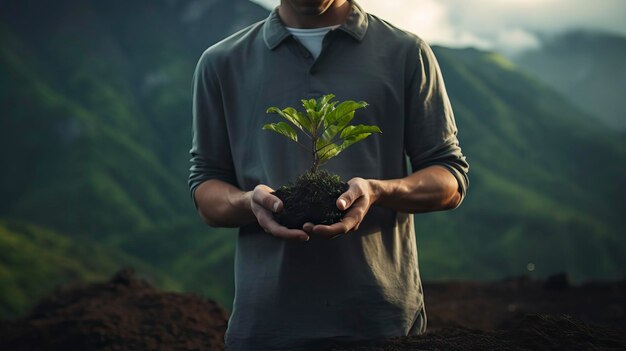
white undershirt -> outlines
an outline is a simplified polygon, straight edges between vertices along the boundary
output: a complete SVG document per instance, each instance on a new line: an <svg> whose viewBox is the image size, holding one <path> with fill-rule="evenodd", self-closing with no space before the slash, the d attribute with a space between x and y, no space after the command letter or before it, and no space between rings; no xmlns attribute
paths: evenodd
<svg viewBox="0 0 626 351"><path fill-rule="evenodd" d="M288 31L302 43L314 57L317 58L321 52L323 39L326 34L331 30L338 28L341 25L333 25L333 26L305 29L299 28L285 27Z"/></svg>

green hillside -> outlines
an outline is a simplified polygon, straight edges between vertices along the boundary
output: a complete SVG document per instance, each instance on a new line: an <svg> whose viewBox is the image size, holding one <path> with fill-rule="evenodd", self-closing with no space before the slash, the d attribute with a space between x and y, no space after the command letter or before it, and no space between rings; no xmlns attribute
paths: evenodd
<svg viewBox="0 0 626 351"><path fill-rule="evenodd" d="M526 70L533 73L543 82L560 92L582 110L596 115L611 127L622 131L626 130L626 101L623 97L626 86L626 66L624 62L626 55L626 38L622 35L580 29L542 38L540 48L525 51L512 57L514 61Z"/></svg>
<svg viewBox="0 0 626 351"><path fill-rule="evenodd" d="M82 240L86 237L103 246L120 248L130 255L142 259L165 276L174 276L186 289L201 292L228 306L232 300L232 257L234 238L232 230L210 231L199 221L189 197L187 188L188 152L190 137L190 77L198 56L209 44L268 14L265 10L246 1L233 1L228 5L181 1L88 2L63 0L53 3L36 4L38 11L33 11L29 2L3 3L0 15L0 102L4 114L0 122L0 167L3 171L0 177L0 215L53 229L71 238ZM38 283L37 291L50 287L60 280L51 278ZM239 20L221 24L210 20L214 15L216 19L233 17Z"/></svg>
<svg viewBox="0 0 626 351"><path fill-rule="evenodd" d="M602 126L594 117L582 113L557 94L497 54L470 49L460 50L436 48L455 111L460 132L459 137L471 164L471 190L463 205L452 213L419 216L418 225L432 230L423 230L417 241L421 244L422 270L427 278L459 277L488 279L524 273L527 263L535 263L537 274L543 275L564 270L578 280L623 277L625 239L620 230L620 215L625 209L622 199L624 192L626 146L624 138Z"/></svg>
<svg viewBox="0 0 626 351"><path fill-rule="evenodd" d="M191 134L190 84L194 66L202 51L216 40L267 15L267 11L245 0L187 1L61 1L37 4L38 11L33 11L31 2L3 2L0 14L0 164L0 216L7 223L28 223L17 227L2 223L0 257L0 308L7 313L19 313L37 297L61 281L105 276L128 261L146 274L158 275L161 283L210 296L229 308L233 293L232 279L235 230L206 228L196 215L186 186ZM624 277L626 238L621 232L620 214L626 211L623 203L626 153L623 135L617 135L499 55L483 51L435 48L455 110L461 144L471 166L469 194L461 208L451 212L416 215L421 270L426 279L464 278L490 279L524 273L527 263L534 262L538 276L564 270L579 280Z"/></svg>
<svg viewBox="0 0 626 351"><path fill-rule="evenodd" d="M101 280L106 279L122 266L135 267L144 278L170 289L180 291L182 287L162 273L158 273L137 259L112 248L107 248L84 240L80 243L65 236L38 226L12 220L0 220L0 300L0 319L24 313L37 299L47 294L58 285Z"/></svg>

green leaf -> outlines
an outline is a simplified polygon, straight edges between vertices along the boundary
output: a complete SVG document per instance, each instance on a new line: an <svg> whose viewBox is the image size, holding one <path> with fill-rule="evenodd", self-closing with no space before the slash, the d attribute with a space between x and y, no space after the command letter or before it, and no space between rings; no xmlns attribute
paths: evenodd
<svg viewBox="0 0 626 351"><path fill-rule="evenodd" d="M360 134L355 134L345 139L344 140L339 147L339 151L338 153L343 151L349 147L357 142L366 138L372 134L370 133L362 133Z"/></svg>
<svg viewBox="0 0 626 351"><path fill-rule="evenodd" d="M327 111L332 103L328 103L336 96L333 94L328 94L319 98L316 102L316 111L320 112L323 117L325 115L325 111Z"/></svg>
<svg viewBox="0 0 626 351"><path fill-rule="evenodd" d="M266 112L269 113L274 113L278 114L287 120L295 126L301 130L307 132L311 135L314 133L311 127L311 122L307 116L297 111L293 107L288 107L282 110L276 107L269 107Z"/></svg>
<svg viewBox="0 0 626 351"><path fill-rule="evenodd" d="M292 140L296 142L299 140L295 131L290 125L285 122L279 122L277 123L270 124L266 124L261 128L264 130L270 130L285 136Z"/></svg>
<svg viewBox="0 0 626 351"><path fill-rule="evenodd" d="M379 127L375 126L364 125L360 124L362 125L357 125L349 126L344 128L341 133L340 138L343 139L349 138L355 135L367 133L369 134L374 133L382 133Z"/></svg>
<svg viewBox="0 0 626 351"><path fill-rule="evenodd" d="M320 116L320 115L316 108L317 104L316 100L312 99L308 100L301 100L302 104L305 109L307 116L311 123L311 130L316 129L319 124Z"/></svg>
<svg viewBox="0 0 626 351"><path fill-rule="evenodd" d="M286 118L291 122L299 127L301 130L306 131L312 135L313 131L311 126L312 124L309 118L304 114L298 111L291 107L287 107L282 111Z"/></svg>
<svg viewBox="0 0 626 351"><path fill-rule="evenodd" d="M334 123L326 127L324 132L321 137L324 140L332 140L337 134L343 130L350 121L354 118L355 112L353 111L347 114L346 114Z"/></svg>
<svg viewBox="0 0 626 351"><path fill-rule="evenodd" d="M320 138L320 139L317 140L316 143L315 149L318 154L318 156L323 154L326 150L328 150L327 146L333 143L332 140L325 140Z"/></svg>
<svg viewBox="0 0 626 351"><path fill-rule="evenodd" d="M328 115L332 113L334 110L335 105L339 102L337 101L331 101L333 102L329 102L322 106L322 107L319 112L321 116L321 120L324 121L326 121L328 117Z"/></svg>
<svg viewBox="0 0 626 351"><path fill-rule="evenodd" d="M317 109L318 111L322 109L324 105L325 105L336 96L333 94L327 94L322 96L316 101L317 105Z"/></svg>
<svg viewBox="0 0 626 351"><path fill-rule="evenodd" d="M344 141L338 146L329 140L318 140L316 147L321 163L325 162L331 158L336 156L355 143L368 137L373 133L381 133L380 128L376 126L360 125L352 126L345 127L341 133L340 138ZM334 126L330 128L331 130Z"/></svg>
<svg viewBox="0 0 626 351"><path fill-rule="evenodd" d="M316 147L317 153L322 164L331 158L336 156L352 145L368 137L374 132L380 132L380 128L373 126L360 126L365 128L351 128L351 132L347 134L340 145L327 141L322 141L318 140ZM358 133L357 129L362 130Z"/></svg>
<svg viewBox="0 0 626 351"><path fill-rule="evenodd" d="M329 146L319 151L318 156L320 161L320 165L324 163L330 159L336 156L341 152L340 147L333 143L327 145L329 145Z"/></svg>
<svg viewBox="0 0 626 351"><path fill-rule="evenodd" d="M361 108L368 106L366 102L362 101L358 102L350 100L341 103L324 117L324 126L326 129L330 125L334 125L341 121L343 117Z"/></svg>
<svg viewBox="0 0 626 351"><path fill-rule="evenodd" d="M302 104L306 111L307 110L311 110L315 111L316 109L316 102L314 99L310 99L308 100L304 99L300 101L302 101Z"/></svg>

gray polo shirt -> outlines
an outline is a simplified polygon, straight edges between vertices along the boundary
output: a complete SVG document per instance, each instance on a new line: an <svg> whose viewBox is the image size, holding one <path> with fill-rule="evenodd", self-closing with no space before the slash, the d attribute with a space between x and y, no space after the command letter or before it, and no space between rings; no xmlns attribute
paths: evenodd
<svg viewBox="0 0 626 351"><path fill-rule="evenodd" d="M371 106L358 111L352 123L379 125L383 132L356 144L326 164L325 168L347 180L353 177L384 179L401 178L407 176L407 155L413 171L436 164L446 167L458 180L460 192L465 196L468 166L459 146L454 118L439 68L432 51L421 39L363 11L356 3L352 2L352 10L346 22L325 36L321 55L316 59L286 30L275 9L266 20L252 25L208 48L199 59L193 81L193 140L189 183L192 194L200 183L209 179L220 179L248 192L260 183L276 188L293 180L311 166L310 155L286 138L261 129L263 124L278 121L278 116L265 114L267 106L300 107L302 98L315 98L331 92L340 100L366 100ZM323 240L313 236L309 242L287 242L265 233L256 223L240 228L235 255L235 300L226 335L227 350L311 349L318 341L350 341L422 333L426 322L412 215L377 206L371 208L358 231L332 240Z"/></svg>

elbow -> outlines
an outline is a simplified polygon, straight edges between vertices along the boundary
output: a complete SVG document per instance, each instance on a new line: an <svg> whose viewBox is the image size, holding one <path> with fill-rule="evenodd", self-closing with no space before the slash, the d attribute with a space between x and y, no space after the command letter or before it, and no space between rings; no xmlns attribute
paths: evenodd
<svg viewBox="0 0 626 351"><path fill-rule="evenodd" d="M446 195L443 205L443 210L453 210L459 207L464 200L468 183L467 172L462 172L449 166L450 175L453 177L448 177L449 179L443 191Z"/></svg>
<svg viewBox="0 0 626 351"><path fill-rule="evenodd" d="M199 216L204 223L210 227L215 228L233 227L233 225L222 219L224 218L217 215L206 214L200 210L198 210L198 212Z"/></svg>
<svg viewBox="0 0 626 351"><path fill-rule="evenodd" d="M198 214L201 220L207 225L214 228L219 227L219 223L213 218L202 212L202 210L198 209Z"/></svg>
<svg viewBox="0 0 626 351"><path fill-rule="evenodd" d="M197 186L192 188L191 193L192 198L198 214L203 223L211 227L215 228L224 226L220 222L220 214L215 212L218 210L215 205L211 205L207 206L207 202L206 195L201 195L211 192L202 189L206 188L206 181Z"/></svg>
<svg viewBox="0 0 626 351"><path fill-rule="evenodd" d="M443 198L441 205L441 210L453 210L459 207L463 200L464 199L465 189L458 179L456 177L452 177L445 188L446 189L442 189L442 193L447 194Z"/></svg>
<svg viewBox="0 0 626 351"><path fill-rule="evenodd" d="M453 210L459 207L462 201L463 196L462 196L461 192L457 190L454 195L447 200L443 205L443 210Z"/></svg>
<svg viewBox="0 0 626 351"><path fill-rule="evenodd" d="M199 209L198 214L201 219L204 223L210 227L215 228L235 228L240 227L249 223L249 220L245 220L245 216L236 216L234 217L222 211L212 209L211 213L208 213Z"/></svg>

